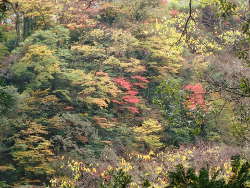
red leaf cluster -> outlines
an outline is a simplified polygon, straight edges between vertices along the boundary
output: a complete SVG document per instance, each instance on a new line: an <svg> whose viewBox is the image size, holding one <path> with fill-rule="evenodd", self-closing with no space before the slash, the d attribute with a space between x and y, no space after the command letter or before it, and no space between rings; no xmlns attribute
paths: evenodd
<svg viewBox="0 0 250 188"><path fill-rule="evenodd" d="M136 96L129 95L125 95L127 96L122 97L123 100L129 103L135 104L140 102L140 98L139 100Z"/></svg>
<svg viewBox="0 0 250 188"><path fill-rule="evenodd" d="M191 95L190 95L187 103L188 103L187 107L192 110L193 110L198 106L203 107L201 108L206 108L205 98L205 94L206 92L202 85L199 83L192 85L190 84L185 86L184 89L192 92Z"/></svg>
<svg viewBox="0 0 250 188"><path fill-rule="evenodd" d="M126 93L129 95L130 95L134 96L138 94L138 91L132 90L131 90Z"/></svg>
<svg viewBox="0 0 250 188"><path fill-rule="evenodd" d="M130 112L135 114L138 113L139 113L139 109L136 107L129 106L128 108L127 106L128 111L130 111Z"/></svg>
<svg viewBox="0 0 250 188"><path fill-rule="evenodd" d="M125 89L130 90L131 90L132 86L132 84L128 81L123 78L119 77L121 78L115 78L114 81L115 82L120 86Z"/></svg>
<svg viewBox="0 0 250 188"><path fill-rule="evenodd" d="M124 104L124 103L117 100L112 100L113 103L120 104L120 105Z"/></svg>
<svg viewBox="0 0 250 188"><path fill-rule="evenodd" d="M140 88L147 88L145 84L149 83L148 79L145 77L137 75L134 76L131 76L131 79L133 79L137 81L138 82L132 83L124 78L122 77L117 78L113 79L114 82L121 87L126 90L125 96L122 97L123 102L118 100L112 100L112 102L120 105L127 104L127 105L131 104L136 104L140 102L140 99L136 96L139 92L132 87L136 86ZM122 109L126 109L130 112L134 114L139 113L139 109L137 107L131 106L124 106L126 107L121 107Z"/></svg>
<svg viewBox="0 0 250 188"><path fill-rule="evenodd" d="M180 12L177 10L171 10L169 13L170 15L174 17L177 16Z"/></svg>

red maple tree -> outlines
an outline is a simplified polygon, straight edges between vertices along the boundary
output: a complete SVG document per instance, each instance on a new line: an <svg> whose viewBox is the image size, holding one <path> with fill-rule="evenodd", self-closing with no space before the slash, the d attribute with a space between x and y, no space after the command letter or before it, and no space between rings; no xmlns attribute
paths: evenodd
<svg viewBox="0 0 250 188"><path fill-rule="evenodd" d="M117 104L122 105L120 109L126 109L130 112L134 114L139 113L139 109L136 107L130 105L135 105L141 102L141 100L136 96L139 92L133 87L143 88L143 89L147 88L147 83L149 83L149 80L145 77L139 75L135 75L130 77L131 81L128 79L122 77L114 78L113 81L120 87L126 90L127 90L123 95L123 97L121 97L122 101L120 100L112 100L112 102Z"/></svg>
<svg viewBox="0 0 250 188"><path fill-rule="evenodd" d="M191 93L188 99L187 103L187 107L192 110L196 109L197 107L198 106L199 106L204 109L206 108L205 98L205 94L206 92L202 85L203 84L198 83L193 85L191 84L189 84L184 87L184 90L187 90L191 92Z"/></svg>

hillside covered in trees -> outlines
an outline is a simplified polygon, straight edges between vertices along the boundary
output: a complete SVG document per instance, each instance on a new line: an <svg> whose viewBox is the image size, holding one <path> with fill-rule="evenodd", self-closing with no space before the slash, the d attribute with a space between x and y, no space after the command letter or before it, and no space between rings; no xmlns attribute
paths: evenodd
<svg viewBox="0 0 250 188"><path fill-rule="evenodd" d="M64 188L243 188L250 187L250 32L250 1L246 0L0 0L0 188L18 187L33 188L37 187Z"/></svg>

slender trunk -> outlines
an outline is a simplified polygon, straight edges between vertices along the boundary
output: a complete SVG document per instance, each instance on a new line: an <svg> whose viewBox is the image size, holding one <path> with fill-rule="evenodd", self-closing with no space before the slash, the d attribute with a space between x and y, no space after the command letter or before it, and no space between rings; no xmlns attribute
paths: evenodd
<svg viewBox="0 0 250 188"><path fill-rule="evenodd" d="M19 13L17 13L16 16L16 21L15 25L16 29L16 33L17 37L16 44L17 45L20 43L21 39L21 17Z"/></svg>
<svg viewBox="0 0 250 188"><path fill-rule="evenodd" d="M24 21L23 26L23 39L27 38L32 32L33 30L33 18L25 17L24 16L23 23Z"/></svg>
<svg viewBox="0 0 250 188"><path fill-rule="evenodd" d="M24 17L23 22L23 36L24 40L28 35L29 31L29 19L26 17Z"/></svg>
<svg viewBox="0 0 250 188"><path fill-rule="evenodd" d="M18 10L19 5L17 4L19 3L12 4L14 3L10 3L10 5L12 8L14 12L16 17L15 20L15 26L17 38L16 43L17 46L19 44L22 38L21 33L21 22L22 24L21 18L22 20L21 14Z"/></svg>

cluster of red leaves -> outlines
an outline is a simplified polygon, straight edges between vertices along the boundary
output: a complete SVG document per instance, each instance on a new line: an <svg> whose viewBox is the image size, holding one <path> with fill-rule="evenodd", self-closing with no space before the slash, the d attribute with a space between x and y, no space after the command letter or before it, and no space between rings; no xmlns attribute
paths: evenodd
<svg viewBox="0 0 250 188"><path fill-rule="evenodd" d="M136 96L138 93L138 91L134 90L129 90L128 92L127 90L127 94L132 96Z"/></svg>
<svg viewBox="0 0 250 188"><path fill-rule="evenodd" d="M169 14L173 17L177 16L180 12L177 10L171 10L170 9Z"/></svg>
<svg viewBox="0 0 250 188"><path fill-rule="evenodd" d="M140 102L140 98L139 100L136 96L131 95L127 95L121 98L123 99L123 100L128 103L135 104L139 103Z"/></svg>
<svg viewBox="0 0 250 188"><path fill-rule="evenodd" d="M124 104L125 103L117 100L111 100L112 102L120 105Z"/></svg>
<svg viewBox="0 0 250 188"><path fill-rule="evenodd" d="M135 104L133 105L140 103L141 100L136 96L138 93L138 91L134 88L132 87L146 88L146 84L149 83L148 79L142 76L136 75L135 76L131 76L131 79L137 80L135 81L137 82L133 83L121 77L117 78L116 77L113 81L122 88L126 90L125 96L122 97L122 102L117 100L112 100L112 102L121 105L126 105L131 104L129 105ZM136 107L132 106L128 106L126 107L122 107L135 114L138 113L139 113L139 109Z"/></svg>
<svg viewBox="0 0 250 188"><path fill-rule="evenodd" d="M184 89L190 91L191 91L191 93L187 102L187 107L192 110L196 109L197 106L199 106L204 109L206 108L205 98L205 94L206 92L202 85L199 83L192 85L190 84L185 86Z"/></svg>
<svg viewBox="0 0 250 188"><path fill-rule="evenodd" d="M127 110L134 114L139 113L139 109L136 107L135 107L130 106L125 108L129 109Z"/></svg>
<svg viewBox="0 0 250 188"><path fill-rule="evenodd" d="M127 90L131 90L132 86L132 84L128 81L123 78L119 77L120 78L115 78L114 81L116 83L121 87Z"/></svg>

